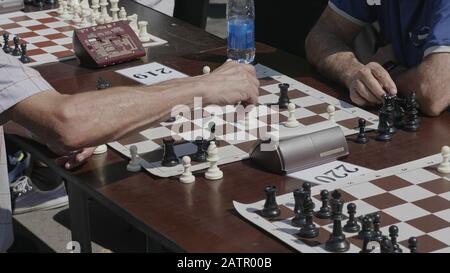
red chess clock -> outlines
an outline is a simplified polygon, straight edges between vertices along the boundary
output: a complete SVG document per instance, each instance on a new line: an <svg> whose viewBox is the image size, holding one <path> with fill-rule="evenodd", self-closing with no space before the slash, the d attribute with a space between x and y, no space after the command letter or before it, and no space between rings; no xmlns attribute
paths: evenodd
<svg viewBox="0 0 450 273"><path fill-rule="evenodd" d="M82 66L93 67L104 67L113 65L137 59L146 55L145 49L137 36L126 21L118 21L110 23L86 28L78 29L74 31L73 41L75 53L79 60Z"/></svg>

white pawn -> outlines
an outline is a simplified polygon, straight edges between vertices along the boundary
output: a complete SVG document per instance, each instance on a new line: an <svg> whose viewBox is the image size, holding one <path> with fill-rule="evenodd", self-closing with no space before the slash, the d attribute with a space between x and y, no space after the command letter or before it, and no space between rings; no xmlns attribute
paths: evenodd
<svg viewBox="0 0 450 273"><path fill-rule="evenodd" d="M81 28L85 28L90 27L89 19L88 21L90 15L90 11L85 9L84 9L81 14L82 15L82 19L80 25Z"/></svg>
<svg viewBox="0 0 450 273"><path fill-rule="evenodd" d="M81 18L77 12L75 12L73 16L72 21L75 23L76 27L81 27L82 18Z"/></svg>
<svg viewBox="0 0 450 273"><path fill-rule="evenodd" d="M184 172L183 173L180 177L179 179L181 183L185 184L189 184L194 183L196 178L195 177L192 173L191 170L192 165L191 164L191 158L188 156L186 156L182 158L182 163L184 168Z"/></svg>
<svg viewBox="0 0 450 273"><path fill-rule="evenodd" d="M119 21L118 14L118 13L120 10L118 6L119 0L110 0L111 5L111 9L110 10L112 14L112 21L114 22Z"/></svg>
<svg viewBox="0 0 450 273"><path fill-rule="evenodd" d="M127 13L124 7L121 7L120 11L119 12L119 20L126 21L127 21Z"/></svg>
<svg viewBox="0 0 450 273"><path fill-rule="evenodd" d="M146 21L139 21L138 25L139 27L139 38L141 42L149 42L151 40L151 36L149 34L147 30L148 22Z"/></svg>
<svg viewBox="0 0 450 273"><path fill-rule="evenodd" d="M108 149L107 145L102 145L98 146L94 151L93 154L96 155L100 155L106 153Z"/></svg>
<svg viewBox="0 0 450 273"><path fill-rule="evenodd" d="M99 0L92 0L92 5L91 7L93 11L92 14L95 16L96 20L97 20L100 15L100 13L99 8L100 10Z"/></svg>
<svg viewBox="0 0 450 273"><path fill-rule="evenodd" d="M208 66L204 66L203 69L203 71L202 71L204 75L210 74L211 72L211 68Z"/></svg>
<svg viewBox="0 0 450 273"><path fill-rule="evenodd" d="M132 30L137 34L139 33L138 24L137 25L138 15L136 14L135 14L128 16L127 19L129 22L129 24Z"/></svg>
<svg viewBox="0 0 450 273"><path fill-rule="evenodd" d="M443 159L442 163L439 165L438 170L440 173L445 174L450 174L450 147L446 146L444 146L441 151Z"/></svg>
<svg viewBox="0 0 450 273"><path fill-rule="evenodd" d="M58 0L58 7L57 12L60 17L62 15L64 11L63 0Z"/></svg>
<svg viewBox="0 0 450 273"><path fill-rule="evenodd" d="M62 4L63 8L62 13L60 17L65 20L69 20L73 19L73 16L70 14L68 5L67 1L63 1Z"/></svg>
<svg viewBox="0 0 450 273"><path fill-rule="evenodd" d="M219 156L218 155L218 149L214 141L212 141L209 146L207 151L208 155L207 160L209 163L209 167L206 173L205 172L205 177L206 179L214 181L215 180L219 180L223 178L223 173L218 167Z"/></svg>
<svg viewBox="0 0 450 273"><path fill-rule="evenodd" d="M335 106L331 105L330 104L327 108L328 117L328 121L329 119L330 121L335 122L335 114L336 110Z"/></svg>
<svg viewBox="0 0 450 273"><path fill-rule="evenodd" d="M296 105L293 103L289 103L288 108L289 113L289 117L287 121L285 122L285 126L288 128L296 128L300 126L300 124L296 118L295 119Z"/></svg>
<svg viewBox="0 0 450 273"><path fill-rule="evenodd" d="M139 158L137 146L134 145L130 147L130 151L131 159L128 165L127 166L127 170L130 172L139 172L141 169L141 159Z"/></svg>

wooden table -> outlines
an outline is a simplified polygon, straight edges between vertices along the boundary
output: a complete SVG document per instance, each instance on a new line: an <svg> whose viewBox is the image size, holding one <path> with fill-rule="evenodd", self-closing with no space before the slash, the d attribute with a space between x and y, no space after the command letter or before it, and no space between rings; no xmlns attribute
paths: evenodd
<svg viewBox="0 0 450 273"><path fill-rule="evenodd" d="M92 198L121 217L148 236L148 251L162 251L153 242L163 246L165 250L179 252L292 252L290 248L240 218L234 210L232 204L233 200L245 203L255 202L264 198L263 189L266 185L275 185L283 195L300 187L302 182L293 178L271 174L258 169L247 161L227 165L222 168L225 176L222 182L207 182L199 175L195 184L189 185L179 184L176 179L162 179L154 177L144 172L133 174L126 171L127 160L112 150L102 156L96 156L80 169L72 173L67 172L54 165L51 155L44 148L16 137L8 138L44 161L67 181L69 194L72 231L73 240L81 243L83 252L91 252L88 206L87 198ZM161 17L160 23L151 18L152 22L163 28L154 27L155 34L170 41L168 48L152 49L148 59L102 70L95 71L78 67L74 61L43 66L38 69L47 80L60 92L70 94L94 89L99 76L105 77L114 85L134 85L137 84L113 72L121 67L132 66L149 61L158 61L190 75L200 75L203 66L208 65L213 68L218 66L226 59L224 41L211 36L200 30L192 28L173 19ZM422 130L417 133L407 133L399 132L391 143L380 143L372 141L367 145L357 145L349 140L351 154L345 161L374 169L381 169L437 153L443 145L447 144L450 133L450 114L446 112L443 116L433 119L423 118ZM345 91L326 81L315 73L305 60L258 43L257 61L292 77L326 93L348 101ZM156 19L162 16L149 11ZM176 22L178 26L172 28L172 22ZM183 40L188 40L183 48ZM197 43L189 41L204 41ZM207 48L213 50L201 51Z"/></svg>

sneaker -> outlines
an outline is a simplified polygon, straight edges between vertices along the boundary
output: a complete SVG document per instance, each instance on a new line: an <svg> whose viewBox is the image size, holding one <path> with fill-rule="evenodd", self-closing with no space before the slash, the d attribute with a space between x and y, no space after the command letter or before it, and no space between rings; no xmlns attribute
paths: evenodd
<svg viewBox="0 0 450 273"><path fill-rule="evenodd" d="M55 189L50 191L42 191L37 188L32 182L30 178L26 176L23 176L10 185L12 199L13 215L21 214L33 211L42 210L48 210L57 208L62 207L68 204L68 197L63 183Z"/></svg>
<svg viewBox="0 0 450 273"><path fill-rule="evenodd" d="M8 172L10 182L16 181L19 178L24 175L26 171L29 167L30 166L31 158L30 154L22 152L23 151L19 151L14 154L10 155L8 155L8 166L9 174Z"/></svg>

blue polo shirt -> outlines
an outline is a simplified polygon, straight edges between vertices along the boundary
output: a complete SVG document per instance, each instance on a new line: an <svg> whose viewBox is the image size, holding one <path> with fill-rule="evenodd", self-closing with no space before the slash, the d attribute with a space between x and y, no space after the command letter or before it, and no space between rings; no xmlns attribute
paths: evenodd
<svg viewBox="0 0 450 273"><path fill-rule="evenodd" d="M450 53L450 0L329 0L329 7L342 16L355 23L361 25L369 24L378 21L380 25L381 32L386 42L392 44L397 58L400 63L407 67L412 67L416 66L422 62L423 58L431 54L445 52Z"/></svg>

